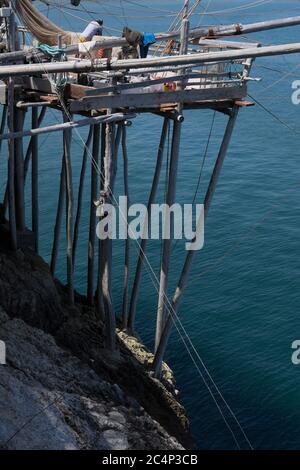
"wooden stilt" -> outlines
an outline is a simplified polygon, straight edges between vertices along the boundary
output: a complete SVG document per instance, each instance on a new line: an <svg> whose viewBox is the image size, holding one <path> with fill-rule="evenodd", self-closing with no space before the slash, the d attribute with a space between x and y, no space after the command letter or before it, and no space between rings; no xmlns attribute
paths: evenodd
<svg viewBox="0 0 300 470"><path fill-rule="evenodd" d="M192 250L188 252L174 296L170 308L168 308L168 316L164 328L155 356L153 365L156 377L159 377L161 373L161 368L171 330L174 317L177 313L178 307L184 290L187 284L189 273L195 253L196 252ZM220 149L215 165L209 184L204 202L205 218L206 219L212 200L223 164L227 152L234 127L238 115L239 107L233 107L232 114L228 122Z"/></svg>
<svg viewBox="0 0 300 470"><path fill-rule="evenodd" d="M28 146L24 160L24 184L26 183L26 179L28 171L30 161L32 153L32 147L33 137L32 137ZM42 108L41 112L38 119L38 124L37 126L38 128L41 124L44 118L46 112L46 108ZM8 200L8 187L6 187L6 189L3 203L4 207L5 212L6 211ZM2 142L0 139L0 150Z"/></svg>
<svg viewBox="0 0 300 470"><path fill-rule="evenodd" d="M113 168L114 174L114 180L115 178L117 173L118 163L118 153L121 140L121 139L123 136L123 128L124 124L118 124L117 127L117 129L115 133L114 152L114 164Z"/></svg>
<svg viewBox="0 0 300 470"><path fill-rule="evenodd" d="M56 218L54 230L54 237L51 257L50 268L53 277L55 275L56 265L58 253L59 243L60 238L61 226L63 212L65 195L66 185L66 172L64 155L63 155L61 167L59 195L58 202Z"/></svg>
<svg viewBox="0 0 300 470"><path fill-rule="evenodd" d="M8 144L9 153L8 162L8 197L9 219L10 237L12 250L17 250L17 232L16 223L15 200L15 141L11 139ZM14 129L14 80L10 77L8 84L8 128L12 133Z"/></svg>
<svg viewBox="0 0 300 470"><path fill-rule="evenodd" d="M97 293L97 305L99 316L103 321L105 316L105 311L103 295L102 286L104 260L103 259L103 240L99 240L98 272ZM101 157L100 166L101 170L100 183L100 192L104 191L105 174L104 165L105 156L106 140L106 127L103 123L101 133ZM117 130L114 141L114 155L113 162L114 160L113 173L113 179L115 179L117 171L117 166L118 154L122 133L122 124L117 125Z"/></svg>
<svg viewBox="0 0 300 470"><path fill-rule="evenodd" d="M103 322L105 319L105 311L103 295L102 289L103 267L103 240L99 239L98 248L98 264L97 287L97 308L99 316ZM106 128L105 124L101 124L101 140L100 163L100 194L104 188L104 163L105 155L106 133Z"/></svg>
<svg viewBox="0 0 300 470"><path fill-rule="evenodd" d="M101 258L102 264L102 290L105 313L106 344L108 349L112 351L115 349L115 337L116 323L115 314L111 292L112 268L112 240L108 238L101 244L102 251L103 250ZM104 162L104 186L103 190L105 195L105 203L112 204L113 200L114 182L115 173L114 168L114 124L106 124L106 131L105 153Z"/></svg>
<svg viewBox="0 0 300 470"><path fill-rule="evenodd" d="M129 330L133 333L134 329L136 314L137 302L141 279L143 265L144 263L145 252L147 243L147 239L143 238L140 243L140 247L138 259L132 290L130 302L129 315L129 320L128 324ZM161 171L166 139L168 130L169 122L170 122L168 118L165 118L163 123L160 140L158 151L156 165L152 185L151 190L148 201L147 208L148 220L146 225L149 226L151 211L151 207L155 200L157 192Z"/></svg>
<svg viewBox="0 0 300 470"><path fill-rule="evenodd" d="M122 323L123 329L127 329L128 319L128 287L129 275L130 253L130 240L128 234L128 226L126 223L125 255L124 270L123 292L122 313ZM128 159L126 141L126 127L123 123L122 130L122 145L123 163L124 185L124 195L127 199L127 207L129 207L129 194L128 171ZM126 215L126 222L127 220L127 213Z"/></svg>
<svg viewBox="0 0 300 470"><path fill-rule="evenodd" d="M31 139L32 165L32 182L31 180L32 188L32 230L34 234L34 238L35 250L38 254L39 240L39 208L38 185L38 137L36 136ZM34 107L32 109L32 128L38 127L38 108Z"/></svg>
<svg viewBox="0 0 300 470"><path fill-rule="evenodd" d="M98 170L99 156L100 134L100 125L98 124L94 126L93 133L93 145L92 154L93 158L91 166L91 186L90 209L89 241L88 244L88 276L87 297L89 306L94 304L94 253L95 249L96 227L96 209L95 202L97 198L97 188Z"/></svg>
<svg viewBox="0 0 300 470"><path fill-rule="evenodd" d="M67 219L66 226L67 248L67 270L68 292L68 298L70 304L74 304L74 297L73 274L73 188L72 175L71 152L71 130L69 129L63 131L64 150L64 155L66 174L66 186L67 190L66 195L66 201ZM64 122L69 121L68 117L64 112Z"/></svg>
<svg viewBox="0 0 300 470"><path fill-rule="evenodd" d="M24 161L24 179L26 180L29 164L32 153L32 148L34 140L33 139L38 137L36 136L32 136L29 143L25 156ZM37 123L36 128L39 128L42 123L46 113L47 109L48 108L44 107L41 110L40 114L37 119ZM36 107L32 107L32 111L33 113L33 109Z"/></svg>
<svg viewBox="0 0 300 470"><path fill-rule="evenodd" d="M88 156L90 143L93 135L93 126L90 126L88 136L86 141L84 150L83 154L81 171L80 176L78 193L77 204L77 209L74 227L73 248L73 265L75 264L75 260L79 231L81 219L82 205L83 192L84 188L84 183L86 171L87 159Z"/></svg>
<svg viewBox="0 0 300 470"><path fill-rule="evenodd" d="M15 152L15 193L16 215L17 228L21 231L25 231L25 209L24 186L24 170L23 147L23 138L19 138L15 140L14 148ZM14 125L15 131L22 131L24 122L25 115L24 111L19 109L15 107L14 114Z"/></svg>
<svg viewBox="0 0 300 470"><path fill-rule="evenodd" d="M6 123L7 115L7 107L6 105L2 107L2 114L0 128L0 134L1 136L4 132L5 127ZM0 141L0 151L1 153L2 145L2 141Z"/></svg>
<svg viewBox="0 0 300 470"><path fill-rule="evenodd" d="M155 342L155 350L156 352L164 326L165 316L165 298L168 287L168 281L170 257L171 241L169 234L173 233L171 229L173 224L173 214L170 214L169 218L167 213L165 219L162 259L160 275L160 283L158 303ZM173 132L171 154L170 164L166 202L167 207L170 208L174 203L176 191L176 184L180 142L181 126L180 122L175 121L173 125Z"/></svg>

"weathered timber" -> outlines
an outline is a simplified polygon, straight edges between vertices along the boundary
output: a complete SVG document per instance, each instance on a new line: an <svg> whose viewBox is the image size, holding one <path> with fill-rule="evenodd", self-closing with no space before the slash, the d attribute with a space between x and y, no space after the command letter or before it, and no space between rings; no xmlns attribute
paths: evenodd
<svg viewBox="0 0 300 470"><path fill-rule="evenodd" d="M100 125L98 124L94 126L93 135L93 146L92 150L91 173L91 182L90 205L90 218L89 229L88 252L88 276L87 297L89 306L94 304L94 263L95 249L96 227L96 209L95 202L97 198L97 193L98 185L97 187L98 170L99 156L100 134Z"/></svg>
<svg viewBox="0 0 300 470"><path fill-rule="evenodd" d="M24 111L15 108L14 113L14 125L15 133L19 136L15 140L14 148L15 168L15 197L16 215L17 229L22 232L25 231L25 209L24 180L24 164L23 147L22 132L25 116Z"/></svg>
<svg viewBox="0 0 300 470"><path fill-rule="evenodd" d="M4 134L0 136L0 140L19 139L28 136L33 136L42 134L55 132L62 131L70 129L74 129L88 125L95 125L102 122L115 122L122 121L128 119L132 119L136 116L133 114L128 114L116 113L111 115L105 116L104 115L98 116L82 119L78 121L70 121L40 128L32 129L25 131L11 132Z"/></svg>
<svg viewBox="0 0 300 470"><path fill-rule="evenodd" d="M172 302L169 301L167 294L165 296L165 302L167 305L168 314L155 356L153 364L156 377L159 377L161 373L161 368L167 345L171 332L173 322L177 314L178 306L187 283L192 262L196 252L192 250L190 250L187 255L184 265ZM205 218L207 217L208 213L221 171L227 152L237 117L239 108L235 106L229 119L218 155L206 194L204 204ZM198 224L202 222L199 220Z"/></svg>
<svg viewBox="0 0 300 470"><path fill-rule="evenodd" d="M38 182L38 136L33 136L30 143L32 155L32 176L31 180L32 194L32 231L34 234L34 238L35 250L38 254L39 244L39 205ZM38 113L38 108L34 107L32 109L32 128L37 128L39 124Z"/></svg>
<svg viewBox="0 0 300 470"><path fill-rule="evenodd" d="M15 200L15 141L12 139L10 139L8 145L8 153L9 151L8 160L8 197L9 219L10 239L11 243L11 247L13 250L17 250L17 230L16 223ZM8 128L12 133L14 129L14 80L9 78L8 87Z"/></svg>
<svg viewBox="0 0 300 470"><path fill-rule="evenodd" d="M122 143L123 165L124 193L124 195L127 199L126 215L123 216L126 218L125 251L124 264L123 296L122 307L122 325L123 329L127 329L128 319L128 290L129 276L130 254L130 239L128 233L128 207L130 203L129 196L128 168L128 158L126 142L126 127L123 123L122 128Z"/></svg>
<svg viewBox="0 0 300 470"><path fill-rule="evenodd" d="M156 58L117 60L109 62L105 59L91 60L86 59L82 60L72 60L64 62L46 62L42 64L31 64L4 66L0 67L0 77L19 76L31 75L39 73L74 72L83 72L113 70L120 70L139 69L148 67L159 68L166 65L179 66L199 65L208 63L219 62L227 62L240 59L292 54L300 53L300 43L292 43L273 46L255 47L245 49L202 53L189 54L177 56L167 56Z"/></svg>
<svg viewBox="0 0 300 470"><path fill-rule="evenodd" d="M160 177L167 134L168 129L169 125L169 119L165 118L163 123L157 157L155 170L153 178L152 185L148 201L147 208L147 221L145 221L145 230L148 230L151 214L151 207L155 200L157 192ZM137 302L140 285L141 282L142 270L145 259L145 254L147 242L147 238L143 237L140 243L139 253L135 275L132 289L129 312L129 329L133 334L134 329L136 314Z"/></svg>
<svg viewBox="0 0 300 470"><path fill-rule="evenodd" d="M232 87L208 89L190 90L184 90L165 92L123 94L119 95L96 96L92 98L87 98L77 101L70 102L70 109L74 112L85 110L90 110L95 108L108 108L112 107L117 108L145 108L156 107L166 103L191 103L205 101L231 100L242 99L247 95L247 90L246 86L232 86Z"/></svg>
<svg viewBox="0 0 300 470"><path fill-rule="evenodd" d="M60 177L60 182L59 193L56 217L54 229L54 234L52 250L50 266L50 269L53 276L55 275L55 271L56 267L58 252L60 236L63 211L66 182L66 172L64 154L62 158Z"/></svg>
<svg viewBox="0 0 300 470"><path fill-rule="evenodd" d="M93 126L90 126L88 136L84 146L84 150L82 159L82 163L79 182L78 188L77 207L75 221L74 225L73 248L73 265L75 265L76 252L79 234L80 225L81 221L82 203L84 188L84 183L86 171L88 152L89 154L89 148L93 134Z"/></svg>
<svg viewBox="0 0 300 470"><path fill-rule="evenodd" d="M70 304L73 305L74 303L74 296L73 273L73 201L73 187L72 174L71 151L71 129L67 127L63 132L64 157L66 173L66 213L67 217L66 224L67 252L67 272L68 294L68 299ZM64 121L69 120L69 116L64 112L63 115Z"/></svg>
<svg viewBox="0 0 300 470"><path fill-rule="evenodd" d="M155 350L156 352L160 342L165 320L165 298L167 294L171 248L171 237L173 222L173 215L171 212L169 215L166 208L164 227L164 234L160 274L160 281L158 302L155 341ZM181 130L182 124L175 121L173 125L173 132L171 150L170 165L168 178L166 199L165 203L167 208L171 208L175 201L177 176Z"/></svg>
<svg viewBox="0 0 300 470"><path fill-rule="evenodd" d="M113 304L111 291L112 271L112 241L108 236L100 246L103 250L101 259L103 264L102 267L102 289L105 312L105 325L107 346L111 351L115 351L116 331L116 324L115 313ZM105 146L104 169L104 186L103 190L104 196L104 202L107 204L112 204L113 200L114 186L114 178L115 174L114 169L114 131L113 124L106 124L106 137Z"/></svg>

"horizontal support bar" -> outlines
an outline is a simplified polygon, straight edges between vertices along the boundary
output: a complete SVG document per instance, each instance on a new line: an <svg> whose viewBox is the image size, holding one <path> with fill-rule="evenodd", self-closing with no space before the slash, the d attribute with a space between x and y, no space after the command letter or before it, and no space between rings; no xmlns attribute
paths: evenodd
<svg viewBox="0 0 300 470"><path fill-rule="evenodd" d="M106 115L94 117L83 119L79 121L73 121L64 123L56 124L55 125L32 129L30 130L4 134L0 135L0 140L9 140L21 138L29 136L36 136L42 134L55 132L64 130L69 129L73 129L81 127L88 125L95 125L101 123L108 123L122 121L129 119L133 119L135 116L135 114L127 114L115 113L117 114Z"/></svg>
<svg viewBox="0 0 300 470"><path fill-rule="evenodd" d="M260 47L260 43L247 43L231 41L223 41L215 39L200 39L198 43L201 46L214 47L218 48L239 49L246 49L252 47Z"/></svg>
<svg viewBox="0 0 300 470"><path fill-rule="evenodd" d="M191 54L176 56L169 56L140 59L118 60L107 61L107 59L91 60L75 60L64 62L51 62L39 64L34 64L7 66L0 67L0 77L27 75L38 73L73 72L83 72L107 70L124 70L145 68L149 67L158 68L166 65L183 66L188 66L192 64L199 65L206 63L217 62L229 62L233 60L300 53L300 43L293 43L274 46L257 47L246 49L238 50Z"/></svg>
<svg viewBox="0 0 300 470"><path fill-rule="evenodd" d="M52 105L52 103L47 101L35 102L37 101L31 102L20 101L16 103L16 107L20 109L24 109L31 107L31 108L38 107L47 107Z"/></svg>
<svg viewBox="0 0 300 470"><path fill-rule="evenodd" d="M124 108L155 107L165 103L190 103L200 101L234 100L244 98L247 94L247 87L244 85L240 86L193 90L184 90L164 92L123 94L115 95L104 95L84 98L80 100L75 100L70 103L70 112L95 109Z"/></svg>
<svg viewBox="0 0 300 470"><path fill-rule="evenodd" d="M203 83L203 85L208 84L226 84L241 83L240 79L213 81L215 80L208 80L204 82L201 82L203 79L199 73L194 73L186 75L180 75L144 81L132 83L120 84L112 86L107 85L101 86L100 82L94 82L95 90L91 89L86 92L86 96L92 96L99 95L105 93L118 93L127 90L139 88L146 88L151 86L156 85L181 81L185 81L186 86L195 85L195 82L188 83L189 79L195 78L199 80L199 84Z"/></svg>

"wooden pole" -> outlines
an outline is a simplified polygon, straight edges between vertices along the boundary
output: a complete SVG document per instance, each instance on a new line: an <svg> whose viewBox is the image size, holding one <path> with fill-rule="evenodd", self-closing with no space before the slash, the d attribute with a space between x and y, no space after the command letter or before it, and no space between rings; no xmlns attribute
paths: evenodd
<svg viewBox="0 0 300 470"><path fill-rule="evenodd" d="M127 329L128 319L128 289L129 275L130 253L130 240L128 234L128 224L126 223L125 253L124 270L123 294L122 311L122 325L123 329ZM128 218L128 208L130 203L129 198L128 168L128 159L126 143L126 127L123 123L122 128L122 143L123 165L124 189L124 195L127 199L127 207L126 222Z"/></svg>
<svg viewBox="0 0 300 470"><path fill-rule="evenodd" d="M15 139L15 143L14 147L15 153L15 193L16 215L17 227L21 232L25 230L25 208L24 185L24 170L23 147L23 142L22 137ZM25 116L24 111L20 110L15 107L14 114L14 127L17 132L22 132L24 121Z"/></svg>
<svg viewBox="0 0 300 470"><path fill-rule="evenodd" d="M100 125L98 124L94 126L93 135L93 147L92 152L91 175L91 184L90 207L90 220L89 231L88 254L88 279L87 294L88 304L92 306L94 303L94 255L95 249L96 227L96 209L95 202L97 198L97 188L98 170L99 156L100 134Z"/></svg>
<svg viewBox="0 0 300 470"><path fill-rule="evenodd" d="M105 318L105 310L103 294L102 288L103 270L104 261L103 258L103 240L99 239L98 246L98 265L97 288L97 309L100 317L104 322ZM103 194L104 188L104 161L105 157L106 135L106 125L101 123L101 139L100 162L100 194Z"/></svg>
<svg viewBox="0 0 300 470"><path fill-rule="evenodd" d="M26 179L28 171L30 160L32 153L32 139L31 137L26 153L24 160L24 184L26 183ZM47 109L43 108L38 119L38 127L40 126L44 118L46 110ZM5 193L3 205L4 205L4 210L6 211L8 200L8 185L7 185ZM0 138L0 149L1 147L2 141ZM13 135L13 131L11 134Z"/></svg>
<svg viewBox="0 0 300 470"><path fill-rule="evenodd" d="M4 105L2 109L2 113L0 129L0 136L4 133L5 125L6 125L7 113L7 105ZM0 139L0 151L1 153L2 146L2 142Z"/></svg>
<svg viewBox="0 0 300 470"><path fill-rule="evenodd" d="M181 300L183 292L187 284L189 274L195 251L190 250L187 255L175 293L170 308L169 306L167 294L165 292L165 301L167 302L168 316L164 328L155 356L153 365L155 374L156 377L160 377L161 373L162 362L164 357L167 345L171 332L172 326L172 322L175 321L174 317L176 316L180 300ZM204 204L205 218L206 219L210 207L220 174L229 145L236 120L239 112L239 107L235 106L229 119L220 149L209 184L205 198Z"/></svg>
<svg viewBox="0 0 300 470"><path fill-rule="evenodd" d="M108 63L105 58L98 63L87 59L80 61L54 62L46 62L41 65L37 64L1 66L0 71L0 77L30 75L38 73L75 72L105 71L109 68L111 70L122 70L147 68L159 68L167 65L178 66L199 65L214 62L229 62L233 60L291 54L295 54L300 52L300 43L293 43L274 46L254 47L247 48L240 50L230 50L214 52L189 54L176 56L167 56L156 58L118 60Z"/></svg>
<svg viewBox="0 0 300 470"><path fill-rule="evenodd" d="M63 154L62 160L60 178L60 183L59 194L56 218L54 230L54 237L52 249L50 268L53 277L55 274L56 264L57 260L59 244L63 211L64 203L65 192L66 182L66 176L65 159Z"/></svg>
<svg viewBox="0 0 300 470"><path fill-rule="evenodd" d="M38 253L39 243L39 206L38 183L38 137L36 136L31 138L32 163L32 182L31 180L32 188L32 230L34 234L35 251ZM32 128L38 127L38 108L34 107L32 109Z"/></svg>
<svg viewBox="0 0 300 470"><path fill-rule="evenodd" d="M105 319L105 302L103 294L103 280L105 263L106 263L104 254L105 250L104 245L104 240L99 239L99 246L98 269L98 275L97 298L97 306L100 318ZM105 167L106 145L106 133L107 129L105 124L102 125L101 140L101 161L100 163L101 167L100 190L101 198L105 203ZM113 155L112 177L114 183L117 171L117 164L119 147L122 135L122 125L119 123L116 134L115 132Z"/></svg>
<svg viewBox="0 0 300 470"><path fill-rule="evenodd" d="M173 219L173 215L172 212L168 218L168 214L166 214L164 228L164 235L162 255L162 260L160 274L160 282L158 302L156 327L155 344L155 351L157 350L161 337L164 326L165 318L165 297L168 287L168 281L170 257L171 242L170 235L172 233ZM171 208L175 201L176 188L177 172L179 156L180 138L182 123L174 120L170 165L166 201L167 208Z"/></svg>
<svg viewBox="0 0 300 470"><path fill-rule="evenodd" d="M112 270L112 239L106 238L101 245L103 250L103 254L102 258L103 262L102 291L105 310L105 318L106 340L107 348L113 351L115 348L115 338L116 322L114 309L111 292ZM114 180L115 173L114 170L114 124L106 124L106 137L105 146L104 169L104 186L103 190L105 195L105 203L109 204L113 204Z"/></svg>
<svg viewBox="0 0 300 470"><path fill-rule="evenodd" d="M132 289L129 312L129 321L128 323L129 329L133 334L134 330L138 295L141 282L142 270L144 262L147 240L144 236L140 243L140 247L137 265ZM151 190L148 201L147 208L147 222L146 226L148 227L150 222L151 210L152 204L154 203L156 196L160 177L165 145L169 123L170 122L168 118L164 118L159 145L155 170L153 178Z"/></svg>
<svg viewBox="0 0 300 470"><path fill-rule="evenodd" d="M32 153L32 148L34 140L35 139L37 139L37 135L31 137L25 156L24 163L24 178L26 182L26 178L28 170L30 160ZM42 123L46 113L46 107L42 108L40 114L37 119L36 128L39 128ZM34 107L32 107L32 113L35 112L33 111Z"/></svg>
<svg viewBox="0 0 300 470"><path fill-rule="evenodd" d="M11 250L17 250L17 236L15 204L15 141L11 139L8 144L9 155L8 160L8 197L9 219ZM14 126L14 80L10 78L8 84L8 127L11 132L13 132Z"/></svg>
<svg viewBox="0 0 300 470"><path fill-rule="evenodd" d="M88 136L85 144L82 161L79 184L77 203L77 209L74 227L73 248L73 265L75 265L75 259L78 240L80 224L81 221L82 203L84 187L84 183L86 171L87 158L88 156L90 143L93 135L93 126L90 126Z"/></svg>
<svg viewBox="0 0 300 470"><path fill-rule="evenodd" d="M68 292L68 296L69 302L72 306L74 303L74 297L73 274L73 188L72 175L71 152L71 130L69 129L63 130L64 157L66 173L66 186L67 190L66 195L66 203L67 219L66 226L67 248L67 270ZM65 122L68 121L68 116L64 111L63 116Z"/></svg>
<svg viewBox="0 0 300 470"><path fill-rule="evenodd" d="M85 118L78 121L66 122L40 128L23 131L11 132L1 135L0 136L0 140L16 139L20 139L27 136L31 137L36 135L47 134L54 132L58 132L70 129L74 129L88 125L95 125L101 122L116 122L134 118L135 116L134 114L130 114L126 115L121 113L116 113L114 114Z"/></svg>

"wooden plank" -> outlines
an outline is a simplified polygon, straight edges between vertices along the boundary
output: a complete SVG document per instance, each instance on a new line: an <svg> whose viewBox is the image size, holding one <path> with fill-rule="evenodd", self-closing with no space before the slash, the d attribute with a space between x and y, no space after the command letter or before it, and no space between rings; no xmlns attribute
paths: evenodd
<svg viewBox="0 0 300 470"><path fill-rule="evenodd" d="M255 103L251 101L243 100L236 100L235 103L236 106L243 107L250 107L255 106Z"/></svg>
<svg viewBox="0 0 300 470"><path fill-rule="evenodd" d="M217 88L194 90L185 90L165 92L147 93L140 93L102 96L90 98L85 98L79 101L74 101L70 103L70 110L73 112L102 108L126 108L153 107L168 103L192 103L196 101L236 100L244 98L247 94L247 89L246 85L239 87Z"/></svg>
<svg viewBox="0 0 300 470"><path fill-rule="evenodd" d="M94 87L70 83L67 83L65 88L64 91L64 95L65 99L80 99L88 95L86 94L91 91L95 90Z"/></svg>

